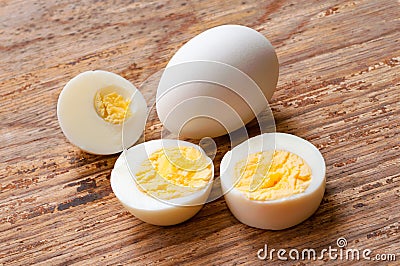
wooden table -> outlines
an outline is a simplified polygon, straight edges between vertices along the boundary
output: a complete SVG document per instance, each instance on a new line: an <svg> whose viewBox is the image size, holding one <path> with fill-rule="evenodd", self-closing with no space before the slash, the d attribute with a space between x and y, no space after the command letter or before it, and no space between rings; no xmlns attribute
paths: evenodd
<svg viewBox="0 0 400 266"><path fill-rule="evenodd" d="M347 248L372 249L372 255L391 253L397 255L397 266L400 260L400 27L400 2L395 0L370 1L364 0L311 1L305 0L231 1L28 1L0 1L0 144L0 265L71 265L190 264L264 265L271 261L259 261L256 252L267 244L270 249L312 248L318 251L328 247L337 248L337 238L344 237L347 241ZM97 156L84 153L69 143L59 128L56 115L56 104L59 93L69 79L86 70L101 69L118 73L138 86L151 74L163 68L177 49L188 40L206 29L221 24L241 24L254 28L269 38L276 49L280 63L280 79L271 104L276 121L277 131L291 133L307 139L320 149L327 163L327 184L325 196L318 211L302 224L283 231L267 231L251 228L238 222L228 210L223 198L208 204L192 219L182 224L165 228L145 224L125 211L112 192L109 179L111 170L118 155ZM367 261L320 260L280 261L275 254L274 261L283 264L353 264L364 265ZM160 121L152 120L145 131L155 139L159 137Z"/></svg>

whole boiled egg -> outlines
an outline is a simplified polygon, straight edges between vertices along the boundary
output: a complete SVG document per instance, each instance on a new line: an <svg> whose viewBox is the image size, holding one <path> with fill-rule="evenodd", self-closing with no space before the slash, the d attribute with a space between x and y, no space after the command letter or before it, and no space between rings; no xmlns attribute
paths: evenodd
<svg viewBox="0 0 400 266"><path fill-rule="evenodd" d="M95 154L112 154L122 151L124 147L129 147L135 143L139 138L143 131L147 117L147 105L142 95L133 84L119 75L109 72L100 70L84 72L71 79L65 86L59 95L57 107L57 115L60 126L64 134L71 143L77 146L84 151Z"/></svg>
<svg viewBox="0 0 400 266"><path fill-rule="evenodd" d="M325 189L325 163L323 157L316 147L306 140L293 135L281 133L266 133L261 135L251 138L237 146L225 154L221 162L221 184L226 202L230 210L239 221L250 226L263 229L279 230L291 227L304 221L316 211L323 197Z"/></svg>
<svg viewBox="0 0 400 266"><path fill-rule="evenodd" d="M165 128L176 135L192 138L214 137L226 134L242 127L262 111L266 109L276 87L279 74L279 65L276 53L270 42L260 33L248 27L237 25L223 25L207 30L191 39L179 49L169 62L161 77L157 91L156 102L157 113Z"/></svg>
<svg viewBox="0 0 400 266"><path fill-rule="evenodd" d="M167 139L160 139L141 143L124 151L117 160L111 174L111 186L113 191L118 199L126 209L139 219L150 224L165 226L181 223L192 217L202 208L210 193L213 181L214 170L212 161L199 146L186 141Z"/></svg>

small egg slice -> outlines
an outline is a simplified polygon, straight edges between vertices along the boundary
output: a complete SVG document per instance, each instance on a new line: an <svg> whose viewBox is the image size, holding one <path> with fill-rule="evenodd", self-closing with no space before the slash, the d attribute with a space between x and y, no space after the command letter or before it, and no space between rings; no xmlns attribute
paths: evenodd
<svg viewBox="0 0 400 266"><path fill-rule="evenodd" d="M181 223L192 217L202 208L210 193L213 181L214 170L212 161L199 146L186 141L166 139L160 139L142 143L125 150L117 160L111 174L111 186L114 193L123 206L137 218L151 224L165 226Z"/></svg>
<svg viewBox="0 0 400 266"><path fill-rule="evenodd" d="M62 90L58 98L57 111L58 120L61 128L64 134L71 143L77 146L84 151L95 154L112 154L122 151L124 146L129 147L137 141L143 132L147 116L147 106L145 100L142 95L133 84L119 75L105 71L97 70L84 72L71 79ZM124 137L122 132L124 126Z"/></svg>
<svg viewBox="0 0 400 266"><path fill-rule="evenodd" d="M282 133L266 133L247 140L226 153L221 162L221 185L227 205L232 213L240 222L253 227L264 229L279 230L291 227L304 221L316 211L323 197L325 189L325 162L319 150L308 141L293 135Z"/></svg>

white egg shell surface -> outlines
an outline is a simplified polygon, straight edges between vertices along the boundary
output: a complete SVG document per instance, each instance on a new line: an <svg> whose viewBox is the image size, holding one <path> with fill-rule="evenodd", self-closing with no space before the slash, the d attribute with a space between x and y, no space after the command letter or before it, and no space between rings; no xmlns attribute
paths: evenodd
<svg viewBox="0 0 400 266"><path fill-rule="evenodd" d="M273 47L269 41L260 33L250 28L238 25L223 25L208 30L196 36L181 47L171 59L160 81L157 93L157 111L161 121L167 129L174 133L193 138L199 138L207 136L213 137L222 135L237 129L252 120L260 112L266 108L275 90L279 74L279 63ZM204 98L215 98L219 103L211 102L204 105ZM187 105L192 106L189 111ZM221 108L225 111L218 112Z"/></svg>
<svg viewBox="0 0 400 266"><path fill-rule="evenodd" d="M95 154L112 154L122 151L124 146L129 147L137 141L143 132L147 116L147 105L142 95L133 84L119 75L109 72L100 70L83 72L72 79L65 85L58 98L57 111L58 120L61 128L64 134L71 143L77 146L84 151ZM131 100L129 107L131 116L125 119L124 124L113 124L106 121L97 114L94 105L94 99L97 92L101 89L111 87L115 88L115 92L124 97L124 99ZM124 126L124 133L122 129Z"/></svg>
<svg viewBox="0 0 400 266"><path fill-rule="evenodd" d="M119 156L111 173L111 186L115 195L125 208L137 218L150 224L164 226L174 225L186 221L192 217L202 208L208 197L212 187L214 172L212 161L208 158L211 165L212 175L209 183L203 188L187 196L168 200L161 200L156 198L141 191L138 187L140 186L134 177L134 174L139 168L143 161L147 159L150 154L162 148L181 146L188 146L193 147L201 151L204 156L206 156L203 150L197 145L185 141L177 140L160 139L158 140L153 140L136 145L125 151Z"/></svg>
<svg viewBox="0 0 400 266"><path fill-rule="evenodd" d="M221 184L225 199L230 210L239 221L250 226L263 229L279 230L291 227L300 223L312 215L317 209L323 197L325 189L325 163L321 154L317 148L309 142L303 139L293 135L282 133L266 133L261 135L251 138L237 146L226 154L221 161ZM310 186L303 192L284 198L274 200L262 201L251 200L244 194L234 187L234 168L237 162L254 153L273 149L274 146L278 150L285 150L301 157L310 166L312 173Z"/></svg>

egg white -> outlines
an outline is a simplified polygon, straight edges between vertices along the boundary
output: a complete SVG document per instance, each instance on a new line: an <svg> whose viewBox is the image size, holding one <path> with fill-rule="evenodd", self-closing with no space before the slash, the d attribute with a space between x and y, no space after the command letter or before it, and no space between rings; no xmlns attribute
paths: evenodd
<svg viewBox="0 0 400 266"><path fill-rule="evenodd" d="M186 221L195 215L202 207L206 201L210 193L212 187L214 172L212 161L207 157L211 164L212 174L210 181L205 187L187 196L168 200L162 200L148 194L144 193L138 188L140 185L136 179L135 174L138 170L143 162L147 159L150 154L162 148L175 147L180 145L193 147L201 151L204 156L206 156L203 150L198 146L189 142L179 140L165 139L159 139L146 142L137 145L123 152L117 160L111 174L111 186L114 193L118 199L127 210L140 220L151 224L165 226L177 224Z"/></svg>
<svg viewBox="0 0 400 266"><path fill-rule="evenodd" d="M83 72L72 79L68 82L59 95L57 107L57 115L60 126L64 134L71 143L77 146L84 151L95 154L112 154L122 151L124 146L129 147L137 141L143 132L147 116L147 106L145 100L142 95L133 84L119 75L105 71L97 70ZM126 99L132 99L129 107L132 115L125 120L123 125L110 123L101 118L97 113L94 106L94 98L99 89L103 88L110 86L118 88L116 92ZM124 126L124 138L122 138L122 129Z"/></svg>
<svg viewBox="0 0 400 266"><path fill-rule="evenodd" d="M227 205L234 216L241 222L250 226L263 229L279 230L291 227L302 222L312 215L317 209L323 197L325 189L325 163L321 154L317 148L309 142L303 139L293 135L282 133L266 133L261 135L251 138L237 146L226 154L221 161L221 185ZM307 189L301 193L292 195L289 197L273 200L263 201L250 200L246 195L234 187L235 179L235 170L236 163L253 153L276 149L277 150L285 150L302 157L312 170L311 182Z"/></svg>

